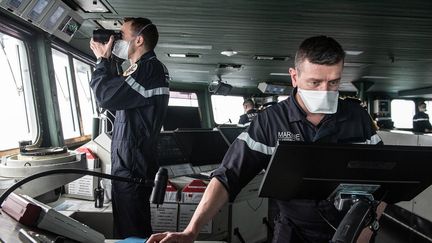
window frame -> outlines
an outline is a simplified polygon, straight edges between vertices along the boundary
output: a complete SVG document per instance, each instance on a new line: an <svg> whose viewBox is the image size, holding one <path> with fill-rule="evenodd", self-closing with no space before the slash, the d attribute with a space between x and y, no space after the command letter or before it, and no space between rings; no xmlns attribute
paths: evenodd
<svg viewBox="0 0 432 243"><path fill-rule="evenodd" d="M66 47L61 43L54 41L51 44L51 48L66 55L68 57L68 61L70 72L71 79L70 81L72 85L74 98L75 100L74 109L76 109L76 112L79 130L79 136L71 138L65 139L63 136L64 144L68 146L72 146L77 145L90 140L91 138L91 134L87 135L84 134L84 130L81 111L79 102L79 98L75 73L74 60L75 59L90 66L92 71L94 71L95 65L95 60L89 58L84 54L79 52L79 51L69 47ZM91 98L94 109L92 110L95 115L97 112L97 107L95 99L92 91L91 93ZM60 125L62 128L62 123L60 120ZM53 102L58 102L57 100Z"/></svg>
<svg viewBox="0 0 432 243"><path fill-rule="evenodd" d="M0 16L0 28L2 33L10 36L19 40L23 42L23 45L27 55L27 59L29 79L29 83L26 89L26 93L31 94L32 102L32 107L27 107L26 103L26 109L34 114L31 114L34 121L29 120L31 128L34 133L31 139L33 143L37 146L42 143L42 131L40 122L41 118L41 115L39 107L39 100L36 93L36 86L35 88L37 82L36 77L36 57L35 53L36 49L35 45L32 40L33 40L34 30L33 30L13 21L5 16ZM16 147L0 150L0 156L10 155L19 151L18 143ZM26 99L28 99L30 95L26 95ZM26 102L31 103L31 101L29 100Z"/></svg>

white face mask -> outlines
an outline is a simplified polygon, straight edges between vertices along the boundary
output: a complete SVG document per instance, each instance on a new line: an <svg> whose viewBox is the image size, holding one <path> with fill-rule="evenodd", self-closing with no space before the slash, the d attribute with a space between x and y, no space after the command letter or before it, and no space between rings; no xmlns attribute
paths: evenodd
<svg viewBox="0 0 432 243"><path fill-rule="evenodd" d="M128 59L128 52L130 44L130 41L121 40L117 40L114 45L112 52L114 55L122 59Z"/></svg>
<svg viewBox="0 0 432 243"><path fill-rule="evenodd" d="M113 48L112 53L113 54L118 57L122 59L126 59L127 60L129 58L128 53L131 41L126 41L121 39L116 41ZM146 24L135 36L135 37L140 35L142 31L146 29L149 26L153 24Z"/></svg>
<svg viewBox="0 0 432 243"><path fill-rule="evenodd" d="M338 104L338 100L339 92L337 91L323 91L309 90L305 90L298 88L297 92L305 105L309 112L314 113L328 114L332 114L336 113Z"/></svg>

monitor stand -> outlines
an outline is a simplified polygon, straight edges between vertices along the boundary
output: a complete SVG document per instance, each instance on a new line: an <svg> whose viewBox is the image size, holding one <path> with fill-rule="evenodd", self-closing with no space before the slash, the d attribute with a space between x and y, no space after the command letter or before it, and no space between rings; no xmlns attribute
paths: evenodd
<svg viewBox="0 0 432 243"><path fill-rule="evenodd" d="M329 197L329 200L334 202L335 207L340 211L348 211L337 228L335 233L332 238L331 243L355 243L360 234L365 227L369 227L372 231L377 231L379 227L376 211L379 201L375 200L372 194L374 192L380 187L379 185L361 184L340 184Z"/></svg>

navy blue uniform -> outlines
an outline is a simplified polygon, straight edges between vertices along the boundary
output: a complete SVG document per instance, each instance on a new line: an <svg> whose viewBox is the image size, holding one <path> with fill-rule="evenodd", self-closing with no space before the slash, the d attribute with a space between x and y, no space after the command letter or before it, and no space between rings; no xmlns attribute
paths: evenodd
<svg viewBox="0 0 432 243"><path fill-rule="evenodd" d="M258 113L256 109L249 109L245 114L241 115L239 120L238 124L249 125L252 120L258 115Z"/></svg>
<svg viewBox="0 0 432 243"><path fill-rule="evenodd" d="M431 124L429 120L429 115L424 112L418 112L413 118L413 131L422 133L426 132L426 129L431 130L432 130L432 128Z"/></svg>
<svg viewBox="0 0 432 243"><path fill-rule="evenodd" d="M116 111L116 115L113 128L111 152L112 168L111 174L119 176L133 178L154 178L158 165L155 157L156 143L168 105L169 93L168 83L169 77L167 69L157 58L153 51L149 51L138 60L136 70L123 75L127 76L117 76L112 74L110 62L106 59L97 64L90 83L100 107ZM150 222L150 210L149 199L151 192L151 188L131 183L112 181L112 201L114 221L114 238L125 238L131 236L148 237L152 232Z"/></svg>
<svg viewBox="0 0 432 243"><path fill-rule="evenodd" d="M326 115L316 127L306 119L306 114L295 101L294 96L296 89L294 89L292 96L285 100L268 108L259 114L251 123L248 129L244 132L233 142L225 156L221 165L213 174L227 189L230 201L233 201L242 188L261 171L266 168L278 141L299 141L323 143L349 143L382 144L381 140L374 130L371 119L366 110L361 107L357 102L339 99L337 113L330 115ZM298 199L289 201L271 200L271 204L276 204L278 208L278 216L276 216L273 242L329 242L335 231L321 218L320 212L334 225L338 225L343 217L330 202L324 201L302 200Z"/></svg>

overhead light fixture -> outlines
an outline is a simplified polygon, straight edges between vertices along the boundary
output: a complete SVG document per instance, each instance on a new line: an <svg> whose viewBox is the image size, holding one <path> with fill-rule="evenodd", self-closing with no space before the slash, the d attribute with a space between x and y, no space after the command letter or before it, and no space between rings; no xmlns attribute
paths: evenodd
<svg viewBox="0 0 432 243"><path fill-rule="evenodd" d="M237 51L229 50L224 50L226 51L222 51L221 54L226 56L230 57L239 53Z"/></svg>
<svg viewBox="0 0 432 243"><path fill-rule="evenodd" d="M157 45L160 48L165 48L182 49L201 49L210 50L212 49L212 45L201 45L183 44L179 44L165 43L161 43Z"/></svg>
<svg viewBox="0 0 432 243"><path fill-rule="evenodd" d="M174 70L174 72L179 72L184 73L182 72L193 73L209 73L209 71L207 70L196 70L180 69L176 69L178 70Z"/></svg>
<svg viewBox="0 0 432 243"><path fill-rule="evenodd" d="M193 53L167 53L168 58L169 57L178 58L198 58L202 55L199 54Z"/></svg>
<svg viewBox="0 0 432 243"><path fill-rule="evenodd" d="M186 56L186 54L182 54L168 53L167 56L170 57L176 57L185 58Z"/></svg>
<svg viewBox="0 0 432 243"><path fill-rule="evenodd" d="M77 4L84 12L89 13L110 13L111 11L104 5L102 1L97 1L79 0L74 0Z"/></svg>
<svg viewBox="0 0 432 243"><path fill-rule="evenodd" d="M242 65L241 64L237 64L223 63L219 63L217 66L217 68L226 69L226 68L233 69L241 69L242 67Z"/></svg>
<svg viewBox="0 0 432 243"><path fill-rule="evenodd" d="M284 94L288 94L290 93L292 88L291 87L287 85L277 84L271 84L266 82L262 82L258 84L258 88L262 93L273 94L278 94L276 95Z"/></svg>
<svg viewBox="0 0 432 243"><path fill-rule="evenodd" d="M360 78L367 79L390 79L390 77L384 76L363 76Z"/></svg>
<svg viewBox="0 0 432 243"><path fill-rule="evenodd" d="M253 56L253 59L258 60L268 60L281 61L285 61L290 59L290 57L288 56L266 56L260 55L257 55Z"/></svg>
<svg viewBox="0 0 432 243"><path fill-rule="evenodd" d="M360 67L367 64L363 63L356 63L344 62L344 66L347 67Z"/></svg>
<svg viewBox="0 0 432 243"><path fill-rule="evenodd" d="M363 51L359 51L347 50L349 51L345 51L346 55L350 55L355 56L359 55L363 53Z"/></svg>
<svg viewBox="0 0 432 243"><path fill-rule="evenodd" d="M270 73L271 76L290 76L290 74L288 73Z"/></svg>

